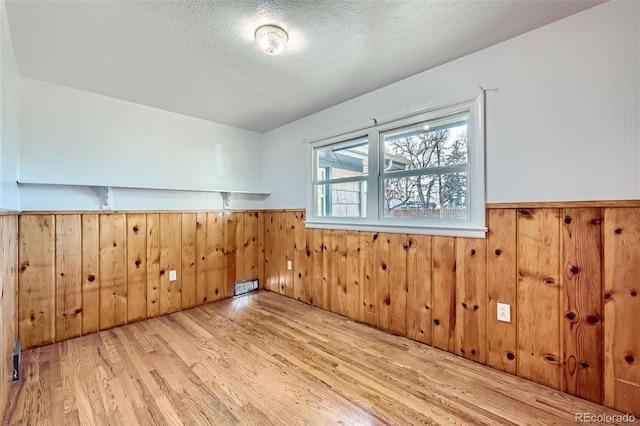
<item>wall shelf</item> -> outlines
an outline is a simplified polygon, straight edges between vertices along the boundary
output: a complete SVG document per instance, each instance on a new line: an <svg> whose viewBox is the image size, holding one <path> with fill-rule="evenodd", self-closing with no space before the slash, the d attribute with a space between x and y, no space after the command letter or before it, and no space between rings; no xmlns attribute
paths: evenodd
<svg viewBox="0 0 640 426"><path fill-rule="evenodd" d="M226 188L189 188L167 187L134 186L99 184L92 183L82 184L62 182L23 181L16 181L17 185L24 186L30 185L61 186L90 187L141 190L166 191L195 192L220 193L245 194L251 195L266 196L270 195L270 192L258 191L237 190Z"/></svg>

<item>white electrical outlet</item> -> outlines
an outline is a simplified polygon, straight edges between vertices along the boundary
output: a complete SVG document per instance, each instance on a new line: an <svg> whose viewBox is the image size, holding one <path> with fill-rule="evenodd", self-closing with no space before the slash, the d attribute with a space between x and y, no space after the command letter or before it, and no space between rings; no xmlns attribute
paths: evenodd
<svg viewBox="0 0 640 426"><path fill-rule="evenodd" d="M176 281L177 279L177 275L176 270L170 270L169 273L169 281Z"/></svg>
<svg viewBox="0 0 640 426"><path fill-rule="evenodd" d="M505 322L511 322L510 315L510 306L509 304L497 303L497 320Z"/></svg>
<svg viewBox="0 0 640 426"><path fill-rule="evenodd" d="M287 270L292 270L292 261L288 260L287 263Z"/></svg>

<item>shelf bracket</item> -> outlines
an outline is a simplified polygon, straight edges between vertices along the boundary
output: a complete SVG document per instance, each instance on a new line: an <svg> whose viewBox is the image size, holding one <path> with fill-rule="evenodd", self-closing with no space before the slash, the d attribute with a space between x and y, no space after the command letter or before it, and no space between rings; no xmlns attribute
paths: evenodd
<svg viewBox="0 0 640 426"><path fill-rule="evenodd" d="M232 193L230 192L221 192L221 194L223 202L223 209L225 210L229 210L231 206L231 199Z"/></svg>
<svg viewBox="0 0 640 426"><path fill-rule="evenodd" d="M101 203L101 210L113 210L113 206L112 187L108 186L102 186L101 189L100 197Z"/></svg>

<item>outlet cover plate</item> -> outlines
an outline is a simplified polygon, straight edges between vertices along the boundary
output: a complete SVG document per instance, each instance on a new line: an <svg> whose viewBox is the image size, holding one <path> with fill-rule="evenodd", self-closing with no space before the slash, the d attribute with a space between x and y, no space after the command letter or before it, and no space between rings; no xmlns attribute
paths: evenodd
<svg viewBox="0 0 640 426"><path fill-rule="evenodd" d="M289 260L287 262L287 270L292 270L292 262L293 261Z"/></svg>
<svg viewBox="0 0 640 426"><path fill-rule="evenodd" d="M510 313L510 306L509 304L497 303L497 320L500 321L507 322L511 322Z"/></svg>
<svg viewBox="0 0 640 426"><path fill-rule="evenodd" d="M170 270L169 273L169 281L176 281L177 279L177 275L176 270Z"/></svg>

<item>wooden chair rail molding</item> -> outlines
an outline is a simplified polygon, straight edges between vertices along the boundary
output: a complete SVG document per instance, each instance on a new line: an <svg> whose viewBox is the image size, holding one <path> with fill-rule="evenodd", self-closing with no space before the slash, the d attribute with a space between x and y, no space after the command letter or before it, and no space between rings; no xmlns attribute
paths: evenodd
<svg viewBox="0 0 640 426"><path fill-rule="evenodd" d="M503 203L487 203L487 209L500 209L523 208L591 208L608 208L640 207L640 200L630 199L628 200L605 200L583 201L544 202L525 202Z"/></svg>
<svg viewBox="0 0 640 426"><path fill-rule="evenodd" d="M75 210L62 210L50 211L46 210L42 211L25 211L18 213L22 215L66 215L89 214L104 215L117 214L124 214L169 213L234 213L257 212L261 212L264 210L249 209L251 210L243 209L233 209L231 210L155 210L151 211L143 210L84 210L79 211ZM273 210L276 211L290 211L282 208L281 210ZM292 210L291 211L296 211L300 209Z"/></svg>
<svg viewBox="0 0 640 426"><path fill-rule="evenodd" d="M304 229L304 212L265 212L265 288L390 332L433 346L574 395L640 416L640 274L640 207L609 207L525 208L489 208L487 213L489 232L486 239L477 239L314 229ZM497 302L511 305L511 323L497 321ZM287 270L287 261L292 261L293 270Z"/></svg>

